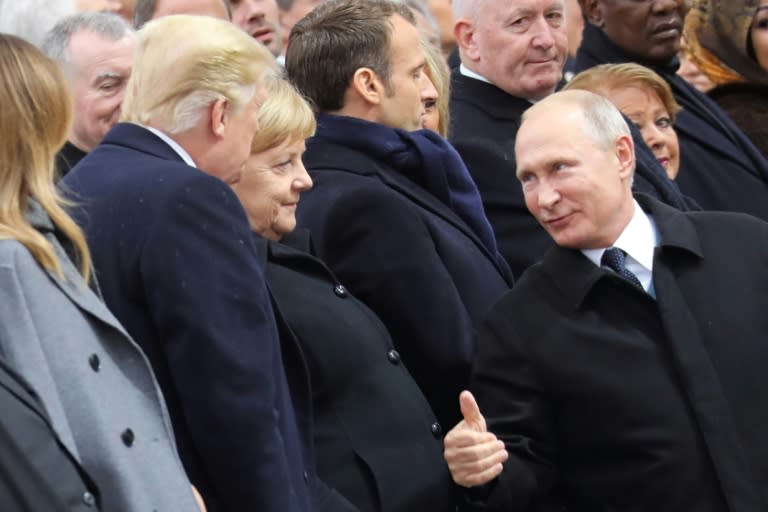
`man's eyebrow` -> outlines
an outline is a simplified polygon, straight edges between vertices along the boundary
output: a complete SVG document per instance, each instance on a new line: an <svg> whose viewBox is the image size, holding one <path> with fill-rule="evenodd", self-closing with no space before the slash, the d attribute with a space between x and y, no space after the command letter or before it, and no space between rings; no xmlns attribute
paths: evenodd
<svg viewBox="0 0 768 512"><path fill-rule="evenodd" d="M94 81L101 81L107 79L117 78L121 78L125 75L114 71L106 70L98 73Z"/></svg>

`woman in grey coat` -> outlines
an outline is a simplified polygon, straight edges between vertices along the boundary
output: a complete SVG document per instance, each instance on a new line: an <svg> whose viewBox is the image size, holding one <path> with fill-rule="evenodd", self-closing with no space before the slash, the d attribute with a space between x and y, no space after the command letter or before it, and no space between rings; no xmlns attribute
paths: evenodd
<svg viewBox="0 0 768 512"><path fill-rule="evenodd" d="M83 234L63 210L53 184L54 156L66 139L71 119L71 107L64 81L54 63L41 54L33 45L13 36L0 34L0 229L0 354L37 391L62 442L91 476L99 490L98 494L84 493L81 500L109 512L175 512L198 511L198 505L176 451L164 402L145 356L99 299Z"/></svg>

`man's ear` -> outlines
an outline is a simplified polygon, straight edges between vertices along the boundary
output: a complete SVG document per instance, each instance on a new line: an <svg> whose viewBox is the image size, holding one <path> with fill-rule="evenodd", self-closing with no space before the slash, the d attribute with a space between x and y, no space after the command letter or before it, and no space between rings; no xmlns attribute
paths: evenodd
<svg viewBox="0 0 768 512"><path fill-rule="evenodd" d="M214 136L218 138L222 137L229 122L232 114L231 109L231 104L227 98L219 98L213 102L209 108L209 122L211 131Z"/></svg>
<svg viewBox="0 0 768 512"><path fill-rule="evenodd" d="M480 57L475 40L474 26L471 21L461 18L456 20L454 27L454 36L462 54L473 61L477 61Z"/></svg>
<svg viewBox="0 0 768 512"><path fill-rule="evenodd" d="M578 0L580 6L583 14L586 18L588 22L600 28L604 27L603 10L602 5L600 0Z"/></svg>
<svg viewBox="0 0 768 512"><path fill-rule="evenodd" d="M631 178L635 169L635 162L634 143L632 137L629 135L620 135L615 142L615 152L619 165L619 173L622 180Z"/></svg>
<svg viewBox="0 0 768 512"><path fill-rule="evenodd" d="M385 92L384 84L375 72L371 68L363 67L357 69L353 76L351 85L354 93L363 101L370 104L376 105L380 104Z"/></svg>

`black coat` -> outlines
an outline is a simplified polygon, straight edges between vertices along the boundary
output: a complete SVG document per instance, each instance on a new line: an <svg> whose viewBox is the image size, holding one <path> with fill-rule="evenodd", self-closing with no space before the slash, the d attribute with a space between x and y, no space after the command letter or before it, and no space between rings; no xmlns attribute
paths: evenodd
<svg viewBox="0 0 768 512"><path fill-rule="evenodd" d="M313 392L314 444L319 476L326 485L346 497L346 505L338 502L332 512L353 511L408 512L422 510L446 512L455 510L452 481L443 457L441 436L433 428L436 418L425 398L403 364L386 328L371 310L352 296L321 261L305 252L277 242L269 242L266 274L268 285L278 310L299 342L308 365Z"/></svg>
<svg viewBox="0 0 768 512"><path fill-rule="evenodd" d="M300 225L310 229L317 253L355 295L375 312L388 328L397 349L443 426L451 426L459 420L458 394L468 383L471 362L474 356L476 328L489 309L511 285L512 278L506 265L490 252L475 234L451 209L425 190L394 170L372 159L366 152L353 149L340 142L321 142L309 140L304 162L314 181L314 189L302 195L297 214Z"/></svg>
<svg viewBox="0 0 768 512"><path fill-rule="evenodd" d="M286 362L288 381L263 272L256 257L245 212L230 187L218 179L186 165L166 143L139 125L121 123L112 128L100 145L85 158L60 182L80 206L75 215L85 230L97 274L106 303L149 357L169 408L181 457L190 478L205 497L210 512L250 510L282 512L310 510L309 476L312 472L304 457L311 445L311 432L296 427L309 421L308 396L295 395L297 419L289 391L309 389L302 361Z"/></svg>
<svg viewBox="0 0 768 512"><path fill-rule="evenodd" d="M747 215L715 212L680 212L638 195L643 208L652 215L662 239L654 254L653 282L657 300L615 274L593 264L579 251L554 247L540 264L533 266L489 316L482 333L471 386L492 430L506 443L510 456L499 479L491 487L488 510L556 510L554 502L569 511L756 512L768 510L768 396L765 392L765 363L768 359L766 310L768 306L768 224Z"/></svg>
<svg viewBox="0 0 768 512"><path fill-rule="evenodd" d="M677 74L678 62L676 58L664 64L651 64L640 62L610 41L601 30L588 23L585 27L582 43L578 51L576 66L578 72L599 64L609 63L636 62L648 65L668 82L674 96L683 109L676 117L675 124L680 146L680 169L676 180L683 193L691 197L704 209L743 212L768 220L768 161L747 137L715 102L689 84Z"/></svg>
<svg viewBox="0 0 768 512"><path fill-rule="evenodd" d="M20 376L0 360L0 502L3 511L46 512L56 511L65 512L82 512L98 510L97 493L93 484L75 458L65 447L54 430L45 408L38 396Z"/></svg>
<svg viewBox="0 0 768 512"><path fill-rule="evenodd" d="M451 115L450 140L461 156L471 173L481 194L486 214L493 227L500 252L508 262L514 274L518 276L532 264L540 260L552 243L550 237L527 210L521 185L516 177L515 140L523 112L532 105L529 101L512 96L492 84L462 75L457 68L452 73L450 108ZM633 189L656 197L678 208L686 210L689 206L675 185L668 179L637 131L630 123L636 148L637 164Z"/></svg>

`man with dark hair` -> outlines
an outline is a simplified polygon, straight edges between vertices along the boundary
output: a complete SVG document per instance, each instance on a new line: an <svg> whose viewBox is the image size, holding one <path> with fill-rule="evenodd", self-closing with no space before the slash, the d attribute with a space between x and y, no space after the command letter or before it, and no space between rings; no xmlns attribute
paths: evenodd
<svg viewBox="0 0 768 512"><path fill-rule="evenodd" d="M69 82L73 101L73 121L68 140L57 156L57 169L63 175L99 144L108 131L118 120L126 85L131 73L135 40L134 32L124 20L114 14L102 13L80 13L62 19L46 35L41 46L43 52L56 61Z"/></svg>
<svg viewBox="0 0 768 512"><path fill-rule="evenodd" d="M517 172L528 208L556 244L491 311L480 334L470 390L459 397L464 418L445 438L445 456L457 484L474 489L465 496L481 510L500 512L521 510L587 512L676 511L721 512L768 510L768 398L763 387L768 348L766 335L768 224L749 215L719 212L681 212L630 189L635 163L632 139L620 113L607 99L587 91L565 91L542 100L525 112L516 142Z"/></svg>
<svg viewBox="0 0 768 512"><path fill-rule="evenodd" d="M377 313L389 329L395 345L442 424L453 424L459 417L454 405L456 394L467 381L474 350L475 327L497 299L510 287L512 276L497 251L494 236L483 211L478 192L456 151L441 137L427 130L419 130L424 111L421 99L429 84L423 72L425 61L411 11L403 3L369 0L332 0L316 8L294 27L285 60L289 77L319 111L317 134L308 141L304 161L316 186L304 195L297 214L300 225L310 228L318 252L350 290ZM438 422L431 426L436 439L441 437L442 426Z"/></svg>
<svg viewBox="0 0 768 512"><path fill-rule="evenodd" d="M133 19L134 26L137 30L150 20L159 17L172 14L188 14L203 15L230 20L232 19L232 13L230 0L138 0L135 7Z"/></svg>

